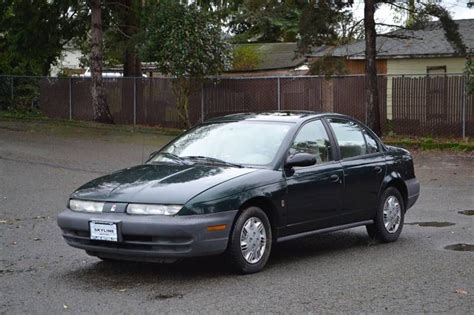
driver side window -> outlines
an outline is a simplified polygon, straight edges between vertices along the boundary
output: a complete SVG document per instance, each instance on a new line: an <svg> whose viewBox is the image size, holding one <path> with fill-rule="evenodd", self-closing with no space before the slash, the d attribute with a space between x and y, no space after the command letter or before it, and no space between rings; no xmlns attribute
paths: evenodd
<svg viewBox="0 0 474 315"><path fill-rule="evenodd" d="M306 124L300 129L291 146L289 152L290 155L293 155L297 153L308 153L314 155L316 158L317 163L321 163L333 160L332 155L330 141L326 131L323 124L320 120L315 120L317 121L312 121Z"/></svg>

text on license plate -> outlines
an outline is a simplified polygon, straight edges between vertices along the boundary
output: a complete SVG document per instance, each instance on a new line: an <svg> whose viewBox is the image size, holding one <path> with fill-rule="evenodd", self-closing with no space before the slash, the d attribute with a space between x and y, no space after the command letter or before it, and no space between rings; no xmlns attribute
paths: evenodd
<svg viewBox="0 0 474 315"><path fill-rule="evenodd" d="M117 227L116 223L110 222L89 221L90 229L90 238L91 240L95 240L112 241L117 242L118 240Z"/></svg>

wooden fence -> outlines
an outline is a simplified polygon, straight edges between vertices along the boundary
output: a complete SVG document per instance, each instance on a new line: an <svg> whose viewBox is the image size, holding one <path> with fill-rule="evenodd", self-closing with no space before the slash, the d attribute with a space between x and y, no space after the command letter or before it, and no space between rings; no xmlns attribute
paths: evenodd
<svg viewBox="0 0 474 315"><path fill-rule="evenodd" d="M455 77L443 76L444 77L396 78L393 79L393 88L392 96L393 112L392 123L394 131L398 133L418 135L462 135L464 127L464 132L469 135L473 135L474 114L473 105L474 98L465 96L465 79L459 76Z"/></svg>
<svg viewBox="0 0 474 315"><path fill-rule="evenodd" d="M336 112L350 115L364 122L366 118L366 81L364 76L342 76L327 80L322 77L229 78L208 81L200 87L197 87L190 100L190 116L193 124L212 117L238 112L244 112L278 110L307 110ZM379 95L381 106L381 123L386 131L392 130L398 134L455 136L474 135L474 97L464 95L465 78L461 76L417 77L394 77L380 76L379 81ZM115 121L120 124L156 125L166 127L182 127L177 114L170 80L165 78L116 78L104 80L109 105ZM39 82L39 105L44 114L50 117L68 119L89 120L93 118L90 93L90 80L83 78L42 78Z"/></svg>

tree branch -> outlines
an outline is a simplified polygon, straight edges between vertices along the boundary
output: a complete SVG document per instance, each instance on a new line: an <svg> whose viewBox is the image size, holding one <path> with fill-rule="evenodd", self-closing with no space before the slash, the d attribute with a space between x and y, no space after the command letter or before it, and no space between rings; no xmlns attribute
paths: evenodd
<svg viewBox="0 0 474 315"><path fill-rule="evenodd" d="M118 33L119 33L123 36L128 39L130 39L132 36L129 35L124 32L120 29L119 25L116 24L114 28L115 29L116 29Z"/></svg>
<svg viewBox="0 0 474 315"><path fill-rule="evenodd" d="M394 27L398 29L406 30L410 30L410 29L400 25L394 24L390 24L378 22L374 23L377 25L389 27Z"/></svg>
<svg viewBox="0 0 474 315"><path fill-rule="evenodd" d="M423 39L418 37L412 36L410 36L398 34L392 34L389 33L385 34L378 34L377 37L395 38L396 39Z"/></svg>
<svg viewBox="0 0 474 315"><path fill-rule="evenodd" d="M406 11L412 13L418 13L420 12L416 10L412 10L408 8L395 3L394 1L389 1L391 0L385 1L387 0L383 0L378 2L381 3L387 4L392 6Z"/></svg>

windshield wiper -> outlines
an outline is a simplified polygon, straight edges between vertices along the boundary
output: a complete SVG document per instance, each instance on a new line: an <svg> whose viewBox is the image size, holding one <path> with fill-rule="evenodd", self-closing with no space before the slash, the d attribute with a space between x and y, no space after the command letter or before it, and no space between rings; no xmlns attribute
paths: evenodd
<svg viewBox="0 0 474 315"><path fill-rule="evenodd" d="M184 159L195 160L200 160L213 163L222 164L228 166L240 168L242 168L244 167L240 164L228 162L217 158L202 156L185 156Z"/></svg>
<svg viewBox="0 0 474 315"><path fill-rule="evenodd" d="M156 155L161 155L174 161L178 162L183 165L189 165L188 161L185 161L187 160L175 154L167 152L161 152Z"/></svg>

